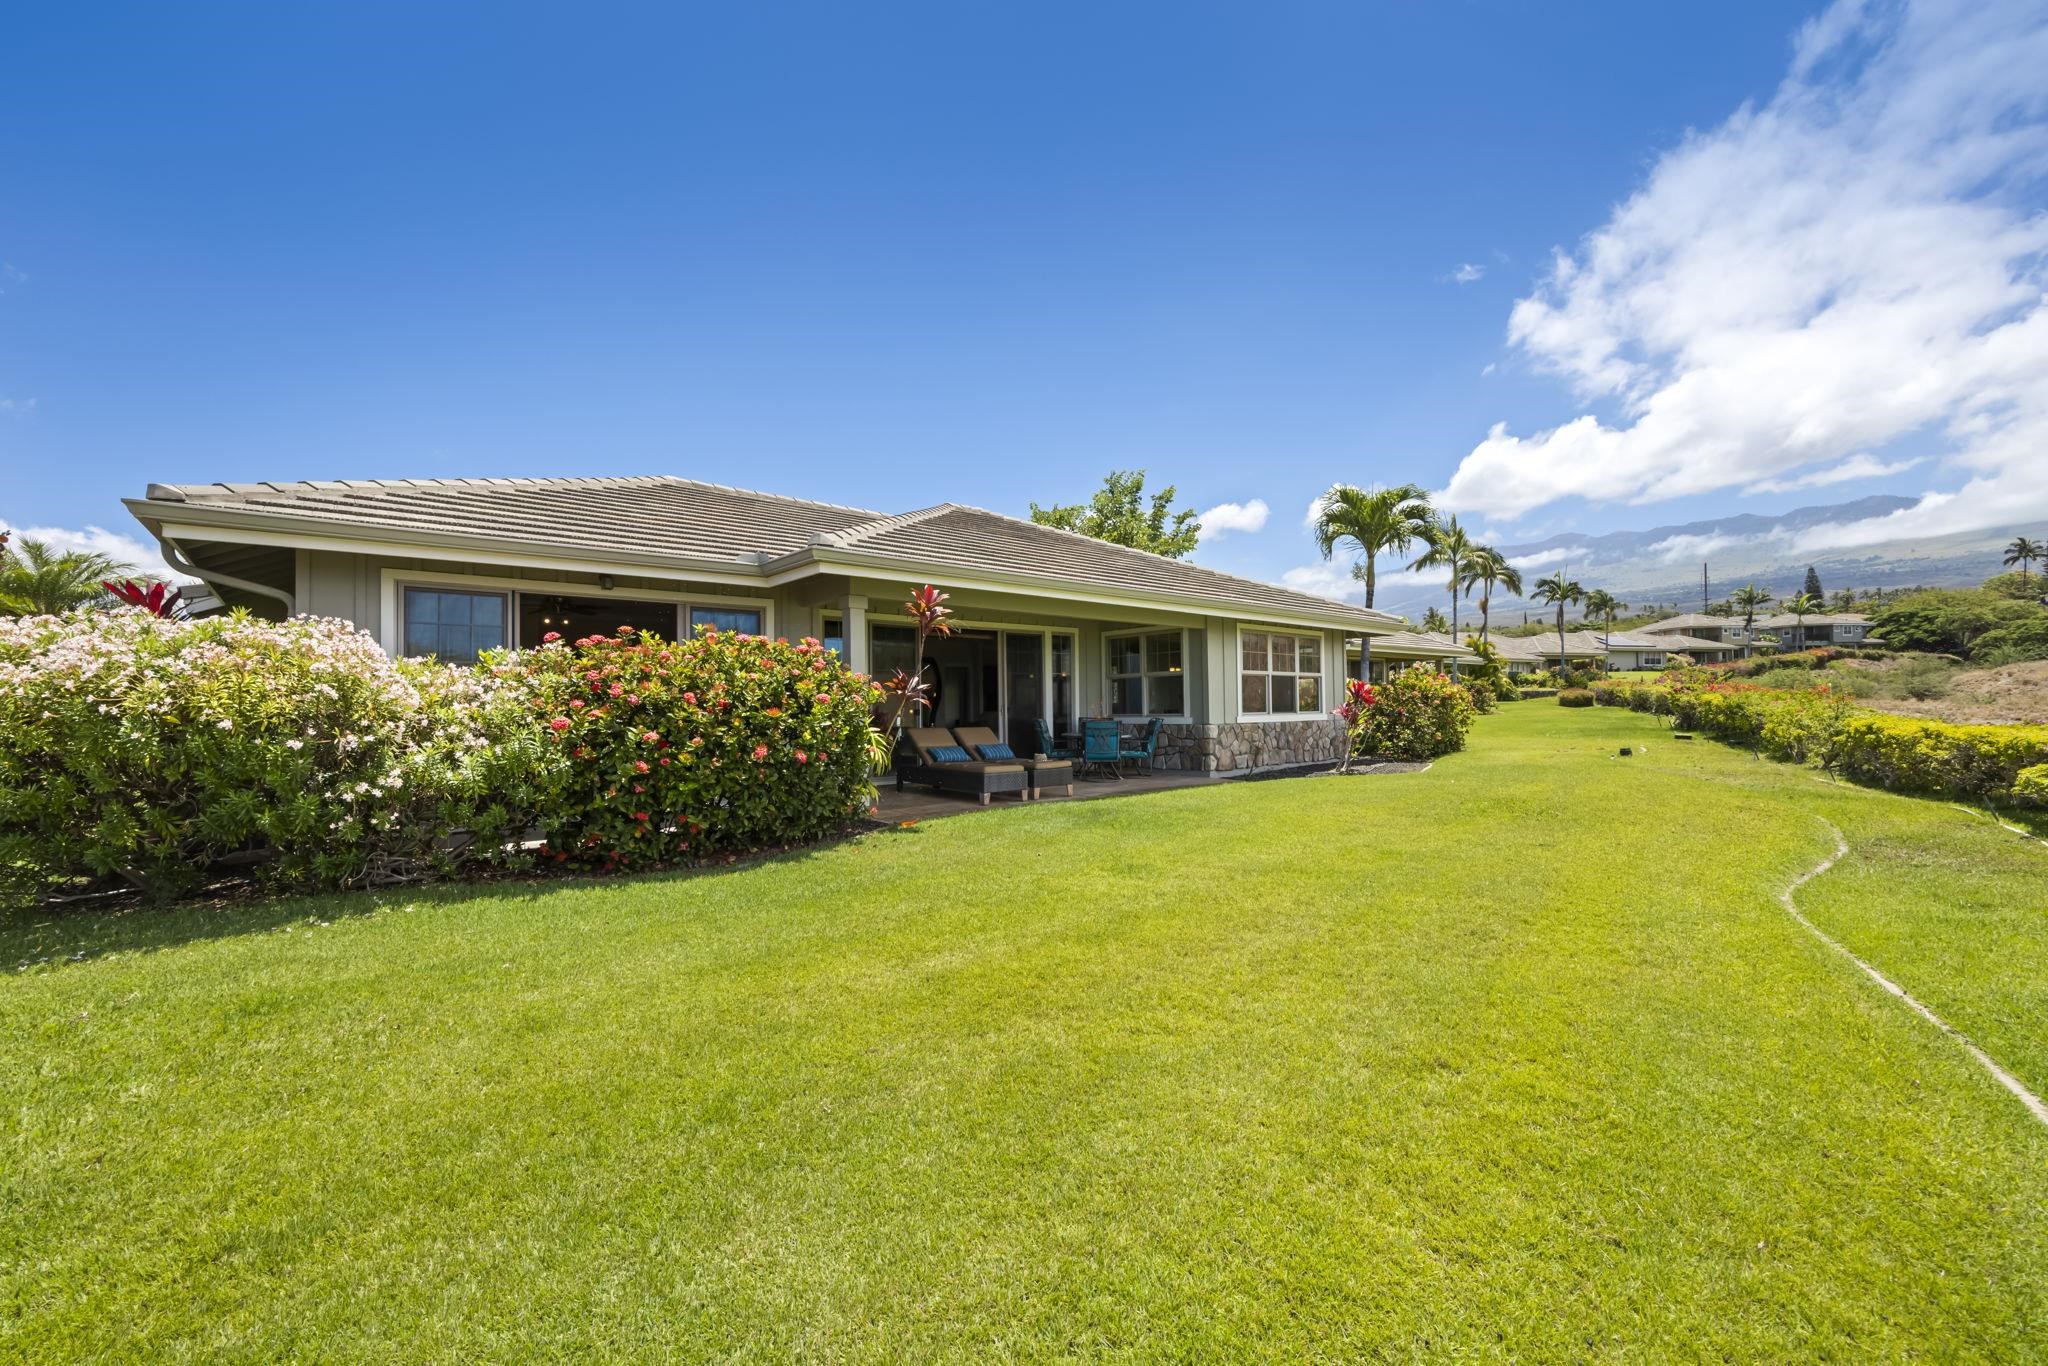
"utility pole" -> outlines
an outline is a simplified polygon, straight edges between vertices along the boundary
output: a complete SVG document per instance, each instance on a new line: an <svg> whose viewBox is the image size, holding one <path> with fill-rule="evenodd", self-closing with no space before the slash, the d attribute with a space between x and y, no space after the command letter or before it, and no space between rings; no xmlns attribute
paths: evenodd
<svg viewBox="0 0 2048 1366"><path fill-rule="evenodd" d="M1710 593L1709 588L1708 565L1703 561L1702 570L1702 590L1701 609L1703 615L1708 612Z"/></svg>

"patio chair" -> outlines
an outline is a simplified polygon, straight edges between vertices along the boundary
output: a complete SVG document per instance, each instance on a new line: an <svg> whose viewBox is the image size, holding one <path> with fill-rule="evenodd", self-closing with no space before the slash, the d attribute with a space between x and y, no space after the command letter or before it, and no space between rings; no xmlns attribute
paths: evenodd
<svg viewBox="0 0 2048 1366"><path fill-rule="evenodd" d="M1030 792L1034 800L1044 796L1050 789L1060 789L1062 795L1072 796L1073 764L1067 759L1049 757L1042 759L1014 754L1008 745L1000 741L993 730L986 727L957 727L954 732L960 743L979 759L990 762L1021 764L1030 776Z"/></svg>
<svg viewBox="0 0 2048 1366"><path fill-rule="evenodd" d="M1119 763L1143 763L1147 772L1151 771L1155 757L1157 742L1164 722L1158 717L1152 717L1148 721L1137 743L1130 746L1120 745Z"/></svg>
<svg viewBox="0 0 2048 1366"><path fill-rule="evenodd" d="M1056 745L1053 734L1048 724L1042 718L1034 721L1035 736L1038 751L1053 759L1073 760L1080 757L1077 752Z"/></svg>
<svg viewBox="0 0 2048 1366"><path fill-rule="evenodd" d="M1080 774L1085 777L1091 771L1105 771L1119 780L1124 776L1117 768L1121 758L1121 738L1119 724L1112 720L1088 720L1083 722L1083 745Z"/></svg>
<svg viewBox="0 0 2048 1366"><path fill-rule="evenodd" d="M976 797L982 806L989 805L993 795L1016 792L1021 802L1030 800L1030 777L1024 765L1014 762L995 762L974 759L949 729L933 727L906 728L901 743L909 752L901 755L897 767L897 785L899 792L907 781Z"/></svg>

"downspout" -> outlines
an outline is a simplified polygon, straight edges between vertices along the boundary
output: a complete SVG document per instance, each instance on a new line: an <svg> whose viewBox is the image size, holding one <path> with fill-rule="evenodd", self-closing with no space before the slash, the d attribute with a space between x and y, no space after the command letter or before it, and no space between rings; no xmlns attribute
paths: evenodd
<svg viewBox="0 0 2048 1366"><path fill-rule="evenodd" d="M151 530L170 566L209 584L219 583L280 601L284 606L287 617L298 615L295 598L291 593L271 586L216 571L203 571L190 562L176 543L157 530Z"/></svg>

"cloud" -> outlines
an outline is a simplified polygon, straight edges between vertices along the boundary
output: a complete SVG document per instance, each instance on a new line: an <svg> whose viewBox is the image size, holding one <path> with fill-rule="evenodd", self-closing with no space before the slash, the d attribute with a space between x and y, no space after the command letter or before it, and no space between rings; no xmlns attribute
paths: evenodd
<svg viewBox="0 0 2048 1366"><path fill-rule="evenodd" d="M19 413L23 414L34 411L37 401L35 398L19 399L0 397L0 413Z"/></svg>
<svg viewBox="0 0 2048 1366"><path fill-rule="evenodd" d="M15 543L29 539L44 542L59 552L80 551L103 554L146 575L183 580L190 576L172 572L154 545L147 545L135 538L94 525L88 525L82 529L42 526L14 528ZM12 525L0 518L0 527Z"/></svg>
<svg viewBox="0 0 2048 1366"><path fill-rule="evenodd" d="M1255 498L1243 503L1229 502L1217 505L1199 513L1202 540L1211 540L1232 532L1253 533L1262 530L1269 517L1269 507L1265 501Z"/></svg>
<svg viewBox="0 0 2048 1366"><path fill-rule="evenodd" d="M1569 563L1576 559L1582 563L1591 563L1593 555L1583 546L1564 546L1511 557L1513 565L1520 570L1539 569Z"/></svg>
<svg viewBox="0 0 2048 1366"><path fill-rule="evenodd" d="M1449 281L1460 285L1475 282L1482 278L1485 272L1481 265L1467 262L1459 265L1445 278Z"/></svg>
<svg viewBox="0 0 2048 1366"><path fill-rule="evenodd" d="M1924 457L1885 462L1867 454L1858 454L1842 462L1790 477L1761 480L1744 488L1744 494L1782 493L1863 479L1883 477L1903 472L1923 464Z"/></svg>
<svg viewBox="0 0 2048 1366"><path fill-rule="evenodd" d="M1771 98L1687 139L1658 159L1641 188L1572 251L1557 253L1546 279L1511 310L1508 341L1535 368L1561 377L1590 411L1524 437L1497 423L1460 463L1441 498L1447 506L1509 518L1568 497L1637 504L1730 488L1780 491L1897 471L1885 448L1909 436L1933 439L1952 488L1898 514L1809 533L1834 545L1939 534L2048 515L2048 217L2041 206L2048 159L2048 10L2034 0L1841 0L1798 31L1788 76Z"/></svg>
<svg viewBox="0 0 2048 1366"><path fill-rule="evenodd" d="M1286 587L1323 597L1363 604L1365 597L1365 585L1353 577L1351 563L1339 560L1314 563L1283 571L1280 581ZM1409 571L1402 567L1405 561L1396 561L1390 566L1383 558L1376 576L1376 600L1382 607L1389 595L1400 596L1421 590L1442 592L1445 579L1435 571Z"/></svg>

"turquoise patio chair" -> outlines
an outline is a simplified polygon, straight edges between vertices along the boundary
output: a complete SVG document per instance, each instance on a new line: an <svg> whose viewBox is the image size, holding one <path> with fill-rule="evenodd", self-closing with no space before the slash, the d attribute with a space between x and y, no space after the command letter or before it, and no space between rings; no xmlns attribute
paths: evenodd
<svg viewBox="0 0 2048 1366"><path fill-rule="evenodd" d="M1081 759L1080 775L1085 776L1090 770L1104 770L1120 780L1123 776L1117 767L1122 757L1120 728L1114 720L1088 720L1083 723L1083 748Z"/></svg>
<svg viewBox="0 0 2048 1366"><path fill-rule="evenodd" d="M1070 749L1063 749L1056 745L1049 725L1042 718L1034 721L1036 735L1037 751L1052 759L1061 759L1072 760L1081 757Z"/></svg>
<svg viewBox="0 0 2048 1366"><path fill-rule="evenodd" d="M1162 718L1152 717L1148 721L1137 743L1132 746L1120 746L1119 763L1143 763L1147 772L1151 771L1155 756L1157 743L1163 724Z"/></svg>

